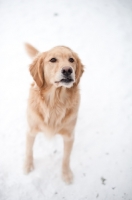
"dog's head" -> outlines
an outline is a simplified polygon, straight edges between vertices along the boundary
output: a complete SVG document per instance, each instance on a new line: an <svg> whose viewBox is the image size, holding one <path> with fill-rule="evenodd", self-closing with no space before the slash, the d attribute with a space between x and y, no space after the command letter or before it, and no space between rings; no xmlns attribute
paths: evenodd
<svg viewBox="0 0 132 200"><path fill-rule="evenodd" d="M58 46L48 51L43 53L39 53L34 59L31 65L30 66L30 72L34 80L40 89L46 85L53 85L56 87L60 87L62 86L68 88L78 84L80 80L80 78L84 70L83 68L84 68L77 54L70 49L70 48L62 46Z"/></svg>

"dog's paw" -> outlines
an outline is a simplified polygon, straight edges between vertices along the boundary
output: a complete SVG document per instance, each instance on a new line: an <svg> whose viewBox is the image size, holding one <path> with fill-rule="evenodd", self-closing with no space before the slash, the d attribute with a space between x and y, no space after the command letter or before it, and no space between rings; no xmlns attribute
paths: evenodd
<svg viewBox="0 0 132 200"><path fill-rule="evenodd" d="M70 184L73 182L73 174L71 170L69 169L62 172L62 178L65 183Z"/></svg>
<svg viewBox="0 0 132 200"><path fill-rule="evenodd" d="M31 170L32 172L34 168L33 163L29 162L31 163L27 162L25 162L24 165L23 170L25 175L26 174L27 174L31 172Z"/></svg>

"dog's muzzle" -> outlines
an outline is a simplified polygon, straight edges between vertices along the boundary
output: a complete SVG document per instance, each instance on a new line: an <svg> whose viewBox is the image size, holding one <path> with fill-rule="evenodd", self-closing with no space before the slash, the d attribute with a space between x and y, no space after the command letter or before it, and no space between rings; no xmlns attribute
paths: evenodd
<svg viewBox="0 0 132 200"><path fill-rule="evenodd" d="M72 77L73 69L70 67L63 67L61 71L62 77L63 77L60 81L60 82L69 83L74 81Z"/></svg>

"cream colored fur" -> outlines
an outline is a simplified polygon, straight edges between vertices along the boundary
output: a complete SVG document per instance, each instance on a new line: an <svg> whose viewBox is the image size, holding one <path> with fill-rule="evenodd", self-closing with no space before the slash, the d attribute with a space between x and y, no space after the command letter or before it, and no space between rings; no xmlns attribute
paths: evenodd
<svg viewBox="0 0 132 200"><path fill-rule="evenodd" d="M74 140L74 131L76 123L78 110L80 101L80 95L78 86L81 76L83 72L83 66L77 54L67 47L61 46L56 47L46 52L40 53L35 48L28 44L26 44L26 48L29 55L34 58L31 64L29 69L32 76L34 80L34 82L31 86L29 93L28 105L27 110L27 117L29 128L27 132L26 153L26 157L25 161L24 168L25 173L29 173L33 168L33 146L35 139L36 135L40 132L42 132L49 137L53 137L55 134L59 134L63 137L64 145L64 152L62 166L62 175L64 182L71 183L73 179L73 175L70 166L70 156ZM60 81L62 77L62 68L67 66L72 68L73 72L72 74L73 82L71 83L63 83ZM49 61L52 58L57 58L57 62L53 63ZM69 57L74 59L73 63L69 62Z"/></svg>

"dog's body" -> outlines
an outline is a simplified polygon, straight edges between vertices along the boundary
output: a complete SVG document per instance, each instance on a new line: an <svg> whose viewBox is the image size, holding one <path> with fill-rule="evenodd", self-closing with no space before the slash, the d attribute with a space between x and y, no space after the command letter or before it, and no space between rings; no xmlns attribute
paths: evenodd
<svg viewBox="0 0 132 200"><path fill-rule="evenodd" d="M80 97L78 85L81 76L83 72L83 66L81 62L76 53L67 47L60 46L54 48L49 51L43 53L39 53L35 48L27 44L26 47L29 55L35 58L30 66L30 72L35 82L31 85L28 103L27 116L29 127L27 134L26 157L25 164L24 168L26 173L30 172L33 167L33 144L36 136L38 132L44 132L47 136L51 137L58 133L62 135L64 142L64 152L62 168L62 175L65 182L70 183L73 177L69 164L70 160L70 155L74 139L74 130L76 122L79 105Z"/></svg>

